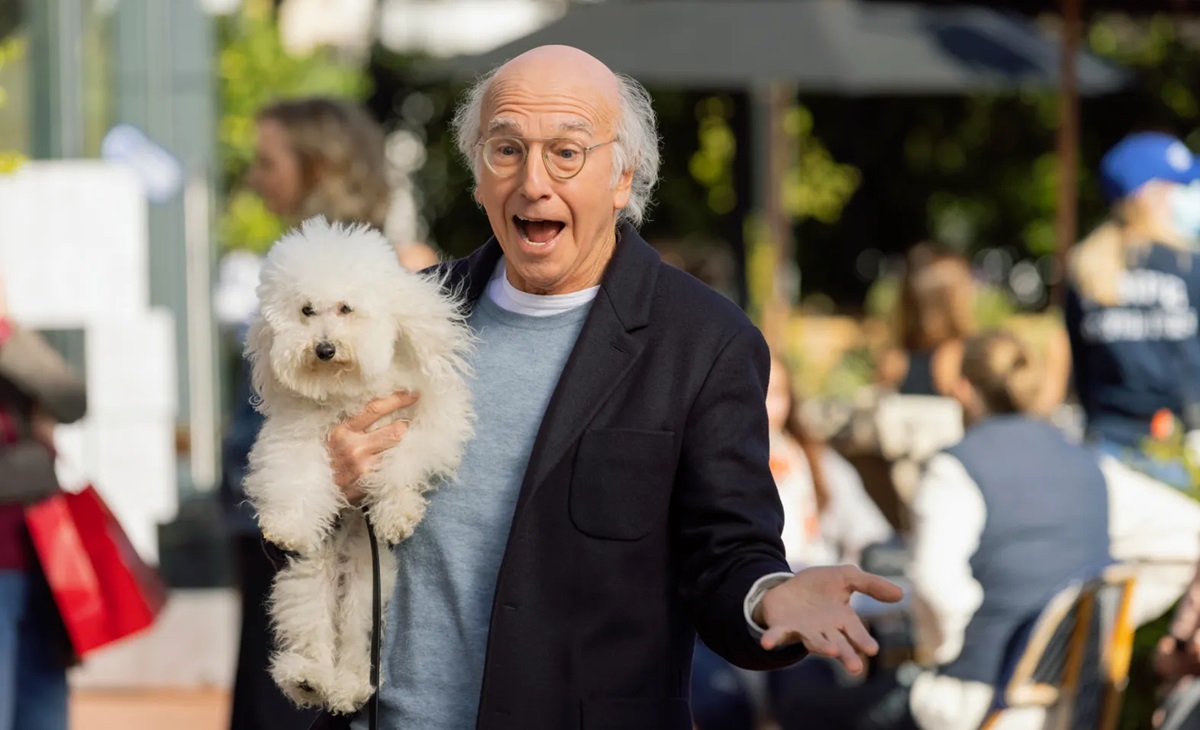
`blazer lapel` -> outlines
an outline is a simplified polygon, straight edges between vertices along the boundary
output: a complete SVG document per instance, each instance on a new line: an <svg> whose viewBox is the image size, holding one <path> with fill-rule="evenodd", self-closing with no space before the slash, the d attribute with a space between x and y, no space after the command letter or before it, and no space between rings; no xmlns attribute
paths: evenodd
<svg viewBox="0 0 1200 730"><path fill-rule="evenodd" d="M645 345L641 332L649 322L650 308L660 257L630 226L621 226L616 250L603 279L598 293L560 377L542 420L526 471L516 507L517 516L555 466L559 463L639 357Z"/></svg>
<svg viewBox="0 0 1200 730"><path fill-rule="evenodd" d="M493 237L467 257L432 267L426 271L432 271L436 277L444 277L443 286L448 291L461 292L469 308L473 307L485 290L502 255L502 250L497 240Z"/></svg>

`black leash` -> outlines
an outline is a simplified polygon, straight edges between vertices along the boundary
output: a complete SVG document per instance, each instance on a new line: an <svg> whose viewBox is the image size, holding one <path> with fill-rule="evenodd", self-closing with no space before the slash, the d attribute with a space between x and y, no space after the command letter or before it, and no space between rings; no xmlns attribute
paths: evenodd
<svg viewBox="0 0 1200 730"><path fill-rule="evenodd" d="M368 714L368 726L370 730L378 730L379 722L380 669L381 655L381 571L378 542L369 517L364 514L370 543L372 558L372 620L370 682L374 691L369 701Z"/></svg>

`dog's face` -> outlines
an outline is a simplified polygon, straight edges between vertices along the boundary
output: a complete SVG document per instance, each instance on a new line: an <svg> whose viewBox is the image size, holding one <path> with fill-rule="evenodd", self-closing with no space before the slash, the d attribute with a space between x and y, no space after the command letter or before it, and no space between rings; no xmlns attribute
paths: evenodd
<svg viewBox="0 0 1200 730"><path fill-rule="evenodd" d="M404 275L391 246L380 234L365 228L346 229L330 226L322 221L309 221L298 231L285 236L271 250L264 265L259 286L260 316L252 330L247 349L255 369L255 385L263 399L269 401L272 387L278 387L311 400L358 397L393 367L398 339L397 323L393 305L397 287L402 287Z"/></svg>
<svg viewBox="0 0 1200 730"><path fill-rule="evenodd" d="M332 397L354 397L373 381L386 374L394 358L395 330L385 313L382 317L365 293L355 291L352 282L333 283L324 291L290 291L287 306L279 309L268 321L272 329L273 342L269 355L271 368L276 378L283 387L307 398L320 401Z"/></svg>
<svg viewBox="0 0 1200 730"><path fill-rule="evenodd" d="M438 281L404 270L393 248L381 234L366 227L333 227L320 218L309 220L274 244L264 264L258 289L260 312L250 331L246 352L252 363L254 387L261 398L260 410L267 414L281 390L312 400L358 400L375 395L384 387L395 387L394 375L403 373L404 387L438 386L469 370L465 358L472 342L458 299L445 293Z"/></svg>

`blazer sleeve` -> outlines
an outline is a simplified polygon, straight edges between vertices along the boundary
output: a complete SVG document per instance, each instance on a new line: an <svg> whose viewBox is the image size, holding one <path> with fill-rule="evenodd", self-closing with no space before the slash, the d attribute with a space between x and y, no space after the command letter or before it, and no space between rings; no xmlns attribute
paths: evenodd
<svg viewBox="0 0 1200 730"><path fill-rule="evenodd" d="M789 572L782 542L783 510L769 466L769 445L765 397L769 371L769 352L760 331L747 325L723 345L694 402L686 423L674 497L676 550L680 558L680 591L699 634L707 646L737 666L755 670L777 669L796 662L806 654L801 644L766 652L751 632L744 617L744 601L758 579L772 573Z"/></svg>

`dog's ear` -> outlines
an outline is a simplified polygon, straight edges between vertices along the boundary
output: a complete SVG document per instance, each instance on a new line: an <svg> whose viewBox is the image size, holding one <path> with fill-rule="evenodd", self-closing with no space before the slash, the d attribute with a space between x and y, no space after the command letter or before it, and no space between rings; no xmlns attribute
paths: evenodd
<svg viewBox="0 0 1200 730"><path fill-rule="evenodd" d="M461 374L467 374L470 369L465 357L470 348L471 338L469 330L461 320L456 321L447 317L431 317L406 320L398 337L397 353L407 353L428 379L434 383L446 383Z"/></svg>
<svg viewBox="0 0 1200 730"><path fill-rule="evenodd" d="M244 353L251 366L251 381L253 389L252 402L257 411L265 415L269 415L271 404L279 401L282 391L272 368L270 353L275 338L270 327L261 316L257 316L250 325Z"/></svg>
<svg viewBox="0 0 1200 730"><path fill-rule="evenodd" d="M396 351L398 359L408 357L433 384L448 383L461 376L469 375L471 369L467 358L474 347L474 337L466 321L465 310L460 297L446 293L442 288L442 282L429 276L424 283L423 297L428 297L419 308L420 312L413 312L410 301L409 311L397 321L397 336Z"/></svg>

